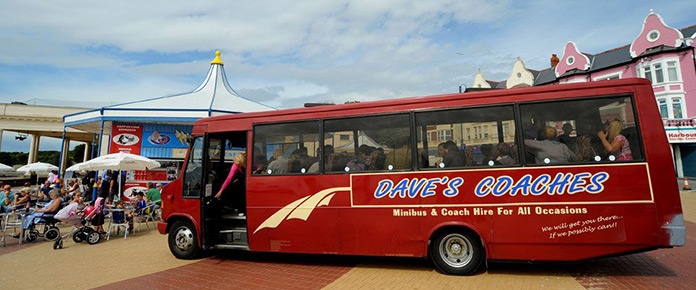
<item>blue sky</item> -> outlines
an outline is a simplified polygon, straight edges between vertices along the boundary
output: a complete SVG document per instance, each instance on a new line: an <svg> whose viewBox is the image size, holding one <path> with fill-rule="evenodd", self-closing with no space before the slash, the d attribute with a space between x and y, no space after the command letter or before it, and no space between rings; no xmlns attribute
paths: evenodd
<svg viewBox="0 0 696 290"><path fill-rule="evenodd" d="M33 103L80 105L95 102L105 104L139 100L192 91L203 80L216 50L220 50L230 85L243 96L278 108L300 107L304 102L328 102L363 101L456 92L461 84L470 85L478 69L490 80L506 80L515 59L519 56L531 70L548 68L551 53L561 54L566 42L573 40L583 52L597 53L630 43L640 31L643 21L651 9L662 16L668 26L682 28L696 24L693 14L696 4L693 0L661 1L484 1L458 0L410 1L264 1L182 1L16 1L0 0L0 103L19 101ZM28 142L14 142L14 134L4 133L2 151L28 151ZM58 150L58 140L42 140L41 150Z"/></svg>

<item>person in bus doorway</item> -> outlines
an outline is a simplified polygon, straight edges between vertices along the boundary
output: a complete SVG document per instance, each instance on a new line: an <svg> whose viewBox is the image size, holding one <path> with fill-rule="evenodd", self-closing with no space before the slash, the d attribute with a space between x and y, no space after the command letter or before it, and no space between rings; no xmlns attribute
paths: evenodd
<svg viewBox="0 0 696 290"><path fill-rule="evenodd" d="M555 140L556 136L556 128L550 126L546 126L543 133L545 140L534 140L528 139L523 141L527 151L533 155L536 164L544 164L567 163L575 161L577 158L575 153L573 152L564 144Z"/></svg>
<svg viewBox="0 0 696 290"><path fill-rule="evenodd" d="M623 125L621 121L616 118L609 123L606 131L601 131L597 133L598 136L607 152L607 156L615 156L617 160L633 160L632 153L627 138L620 133L623 128Z"/></svg>
<svg viewBox="0 0 696 290"><path fill-rule="evenodd" d="M245 212L244 187L245 189L244 183L246 159L246 153L239 153L234 156L233 164L227 177L218 192L216 193L215 198L222 201L224 206L236 208L238 211L240 216L244 216ZM231 185L231 192L223 196L223 192Z"/></svg>

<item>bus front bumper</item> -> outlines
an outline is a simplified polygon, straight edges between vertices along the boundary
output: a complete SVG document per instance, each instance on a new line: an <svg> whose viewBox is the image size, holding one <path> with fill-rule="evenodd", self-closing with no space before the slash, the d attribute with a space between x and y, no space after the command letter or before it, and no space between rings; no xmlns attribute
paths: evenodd
<svg viewBox="0 0 696 290"><path fill-rule="evenodd" d="M167 234L166 230L168 225L166 221L158 221L157 224L157 228L159 233L162 234Z"/></svg>

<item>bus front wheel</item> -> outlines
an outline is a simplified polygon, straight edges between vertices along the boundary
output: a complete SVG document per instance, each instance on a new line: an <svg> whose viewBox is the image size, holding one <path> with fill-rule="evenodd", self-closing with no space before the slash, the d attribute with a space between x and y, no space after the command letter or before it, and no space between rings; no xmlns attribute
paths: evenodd
<svg viewBox="0 0 696 290"><path fill-rule="evenodd" d="M194 226L190 222L184 221L178 221L173 224L168 236L168 242L170 250L174 256L180 259L192 259L197 256L199 249L196 230Z"/></svg>
<svg viewBox="0 0 696 290"><path fill-rule="evenodd" d="M430 245L430 256L432 261L439 270L447 274L458 275L471 275L480 269L483 264L485 254L482 246L480 240L475 234L471 233L449 232L445 232L436 237Z"/></svg>

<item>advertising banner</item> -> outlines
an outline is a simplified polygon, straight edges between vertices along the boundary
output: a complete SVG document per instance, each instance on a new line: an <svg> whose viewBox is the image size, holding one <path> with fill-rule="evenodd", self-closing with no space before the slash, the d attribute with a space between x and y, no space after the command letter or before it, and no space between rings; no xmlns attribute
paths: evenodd
<svg viewBox="0 0 696 290"><path fill-rule="evenodd" d="M113 124L112 131L111 145L110 148L109 153L116 153L120 152L129 153L133 154L140 155L140 151L142 139L142 126L134 124Z"/></svg>

